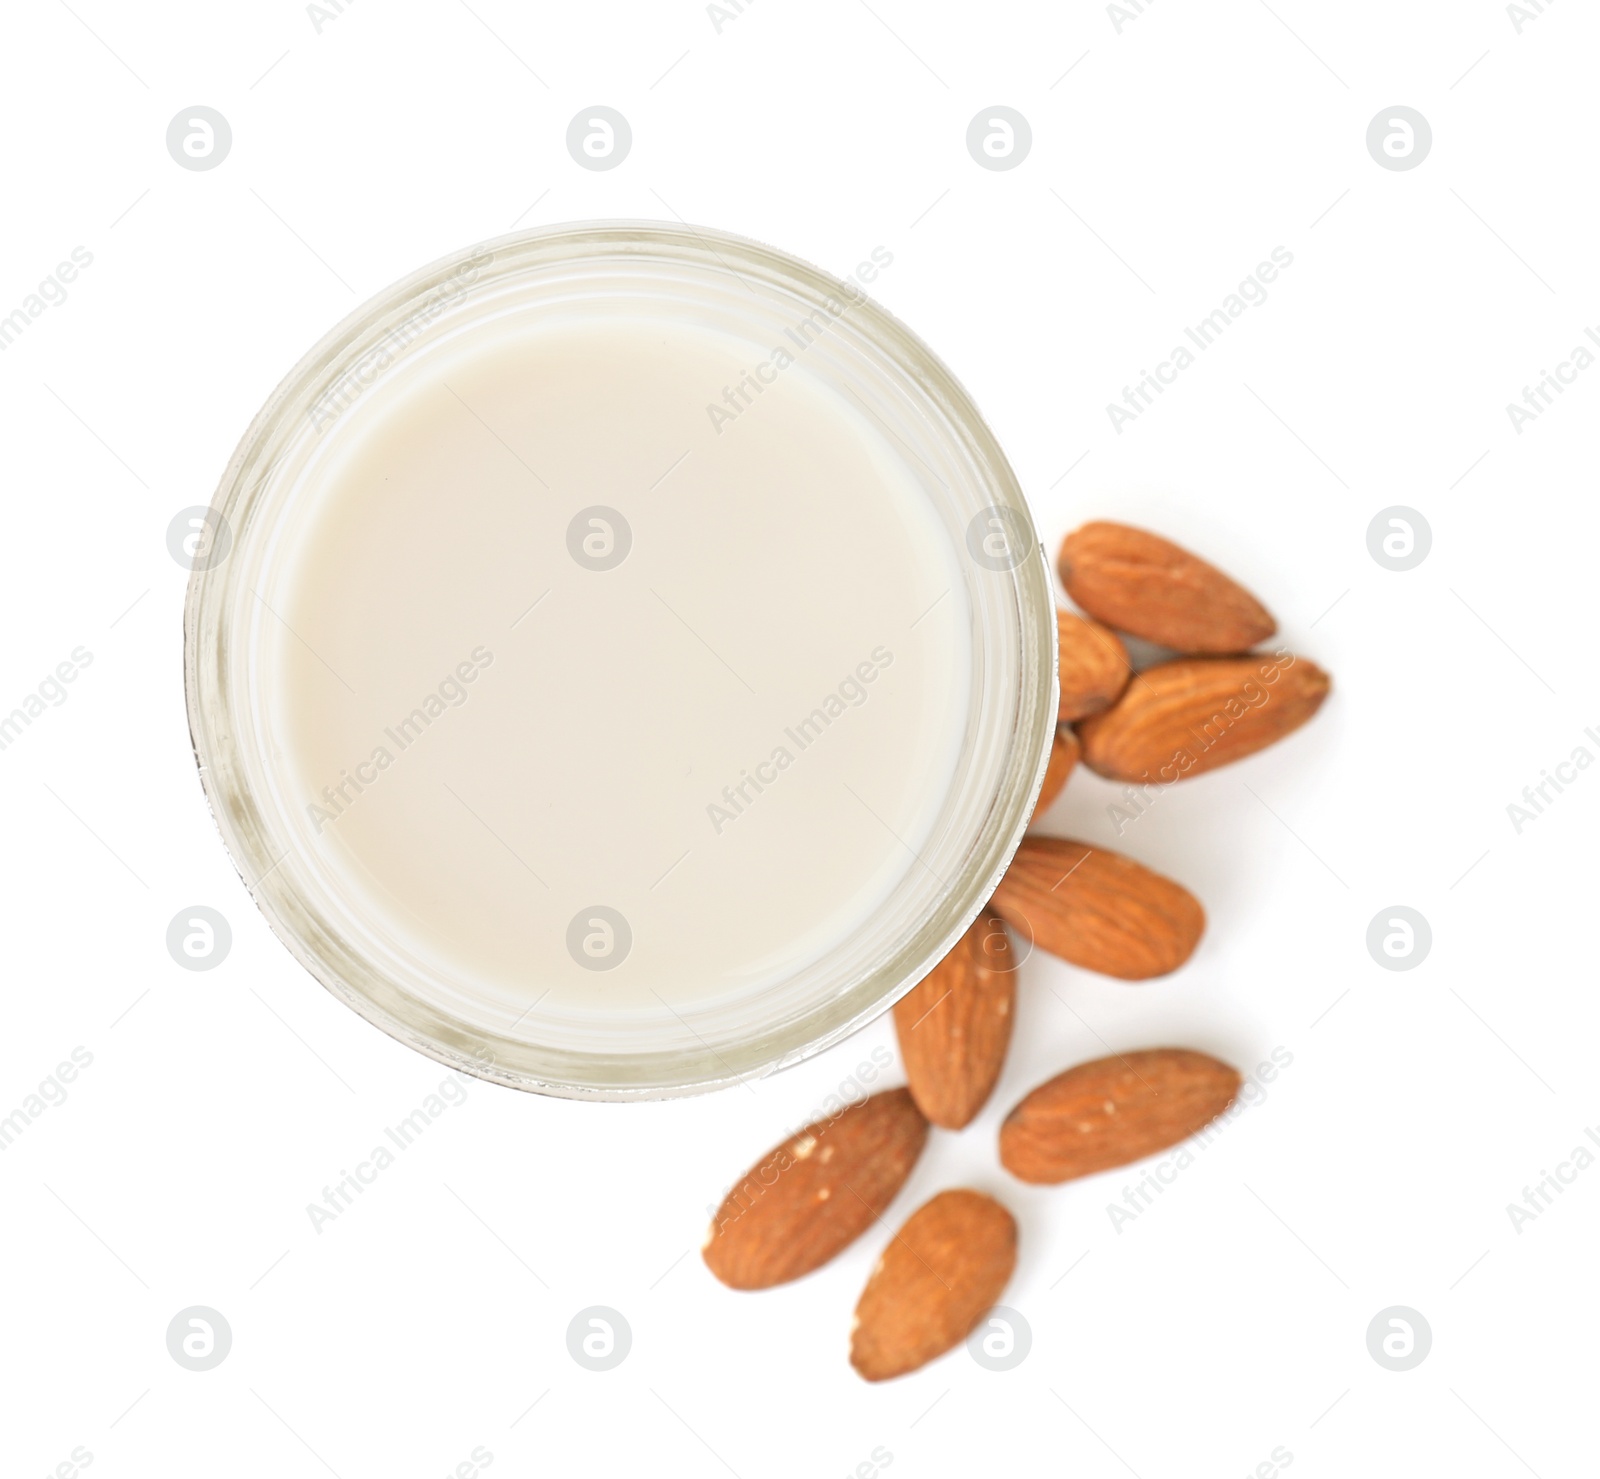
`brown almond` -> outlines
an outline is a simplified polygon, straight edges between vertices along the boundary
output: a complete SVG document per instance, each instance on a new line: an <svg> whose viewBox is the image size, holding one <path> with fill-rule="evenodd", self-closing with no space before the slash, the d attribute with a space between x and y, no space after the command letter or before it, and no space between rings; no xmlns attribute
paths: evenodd
<svg viewBox="0 0 1600 1479"><path fill-rule="evenodd" d="M861 1234L887 1208L913 1168L926 1142L929 1125L905 1088L882 1092L847 1108L837 1116L816 1121L780 1145L750 1169L718 1208L703 1249L705 1263L718 1280L736 1289L763 1289L801 1277L827 1262Z"/></svg>
<svg viewBox="0 0 1600 1479"><path fill-rule="evenodd" d="M1057 729L1046 771L1034 810L1035 816L1045 811L1060 793L1081 756L1081 744L1075 731L1068 726L1062 726Z"/></svg>
<svg viewBox="0 0 1600 1479"><path fill-rule="evenodd" d="M1080 719L1110 707L1126 686L1131 670L1128 654L1119 637L1105 625L1073 612L1058 610L1059 703L1058 723Z"/></svg>
<svg viewBox="0 0 1600 1479"><path fill-rule="evenodd" d="M1272 636L1277 627L1272 616L1251 593L1198 556L1159 536L1128 525L1098 520L1087 524L1065 537L1057 565L1067 593L1085 612L1116 629L1184 653L1237 653Z"/></svg>
<svg viewBox="0 0 1600 1479"><path fill-rule="evenodd" d="M1207 1125L1233 1101L1242 1082L1238 1071L1203 1053L1180 1049L1157 1049L1114 1056L1074 1067L1034 1089L1011 1111L1000 1131L1000 1161L1019 1179L1034 1183L1056 1183L1130 1163L1181 1142Z"/></svg>
<svg viewBox="0 0 1600 1479"><path fill-rule="evenodd" d="M933 1124L958 1130L970 1122L987 1100L1000 1073L1013 1030L1016 958L1002 919L986 909L939 965L894 1007L894 1022L911 1093L919 1109Z"/></svg>
<svg viewBox="0 0 1600 1479"><path fill-rule="evenodd" d="M1205 927L1204 910L1184 887L1115 852L1064 839L1025 836L990 905L1023 936L1045 950L1081 967L1123 979L1135 980L1168 974L1189 959Z"/></svg>
<svg viewBox="0 0 1600 1479"><path fill-rule="evenodd" d="M1208 771L1261 750L1301 726L1317 712L1332 684L1328 674L1309 660L1286 655L1250 655L1242 657L1177 659L1143 671L1113 708L1084 722L1079 728L1084 762L1100 775L1119 780L1163 783Z"/></svg>
<svg viewBox="0 0 1600 1479"><path fill-rule="evenodd" d="M851 1338L850 1364L868 1381L880 1381L913 1371L962 1343L999 1298L1015 1268L1018 1230L1011 1214L993 1198L969 1189L942 1191L913 1214L884 1251L856 1306Z"/></svg>

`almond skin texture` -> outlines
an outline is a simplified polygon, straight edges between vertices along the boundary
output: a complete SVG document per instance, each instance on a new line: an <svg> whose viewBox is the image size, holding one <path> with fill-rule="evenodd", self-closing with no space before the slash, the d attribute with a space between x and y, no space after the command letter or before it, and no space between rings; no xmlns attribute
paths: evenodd
<svg viewBox="0 0 1600 1479"><path fill-rule="evenodd" d="M1211 770L1259 751L1300 727L1315 714L1330 690L1330 675L1309 660L1288 655L1260 654L1234 658L1188 658L1160 664L1142 672L1112 709L1086 720L1079 728L1084 762L1100 775L1116 780L1166 782Z"/></svg>
<svg viewBox="0 0 1600 1479"><path fill-rule="evenodd" d="M1072 612L1057 610L1060 695L1057 721L1064 724L1105 710L1116 700L1128 682L1131 666L1126 650L1117 634L1100 623Z"/></svg>
<svg viewBox="0 0 1600 1479"><path fill-rule="evenodd" d="M970 1122L988 1099L1001 1070L1010 1041L1014 1017L1016 958L1002 919L987 910L978 917L951 953L894 1008L894 1022L911 1094L919 1109L933 1124L958 1130Z"/></svg>
<svg viewBox="0 0 1600 1479"><path fill-rule="evenodd" d="M1034 810L1036 815L1046 810L1060 793L1081 756L1081 744L1077 735L1069 726L1060 726L1056 732L1046 772Z"/></svg>
<svg viewBox="0 0 1600 1479"><path fill-rule="evenodd" d="M1000 1160L1013 1175L1030 1183L1056 1183L1134 1162L1180 1142L1204 1127L1233 1102L1242 1081L1236 1069L1202 1053L1180 1049L1155 1049L1098 1060L1070 1069L1033 1090L1010 1113L1000 1131Z"/></svg>
<svg viewBox="0 0 1600 1479"><path fill-rule="evenodd" d="M1166 974L1181 966L1192 953L1204 929L1205 915L1199 902L1181 886L1122 855L1072 840L1025 836L990 905L1027 940L1073 964L1125 980L1139 980Z"/></svg>
<svg viewBox="0 0 1600 1479"><path fill-rule="evenodd" d="M728 1195L715 1216L702 1253L709 1270L723 1283L735 1289L763 1289L801 1277L834 1257L885 1211L914 1166L926 1141L929 1125L904 1088L883 1092L851 1106L834 1118L816 1121L763 1157Z"/></svg>
<svg viewBox="0 0 1600 1479"><path fill-rule="evenodd" d="M1237 653L1269 638L1277 628L1272 616L1253 595L1216 568L1176 544L1140 529L1114 522L1090 522L1065 537L1057 565L1064 586L1073 601L1087 613L1114 628L1183 653Z"/></svg>
<svg viewBox="0 0 1600 1479"><path fill-rule="evenodd" d="M1016 1265L1017 1229L1012 1215L994 1199L968 1189L942 1191L912 1215L883 1253L857 1304L851 1338L850 1363L868 1381L880 1381L911 1372L963 1342L1001 1295Z"/></svg>

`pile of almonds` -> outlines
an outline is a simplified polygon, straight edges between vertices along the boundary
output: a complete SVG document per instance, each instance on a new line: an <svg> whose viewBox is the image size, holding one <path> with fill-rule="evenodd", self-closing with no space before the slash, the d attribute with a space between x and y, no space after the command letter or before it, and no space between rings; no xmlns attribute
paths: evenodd
<svg viewBox="0 0 1600 1479"><path fill-rule="evenodd" d="M751 1167L718 1208L702 1254L712 1274L735 1290L767 1289L822 1266L882 1218L923 1152L931 1124L959 1131L982 1109L1000 1076L1013 1028L1016 965L1006 927L1074 965L1128 981L1166 975L1189 959L1205 926L1204 910L1186 888L1121 855L1077 841L1026 836L991 901L949 955L893 1009L908 1086L876 1094L801 1130ZM1066 536L1059 555L1060 580L1082 614L1060 610L1060 702L1057 733L1036 813L1052 803L1078 762L1109 779L1156 789L1251 754L1298 728L1315 713L1329 690L1328 675L1303 657L1248 651L1275 634L1275 620L1249 592L1208 563L1165 539L1129 526L1095 521ZM1000 1127L999 1161L1024 1183L1058 1183L1128 1164L1179 1143L1229 1108L1242 1084L1237 1070L1201 1052L1159 1047L1080 1064L1039 1085L1015 1106ZM876 1382L912 1371L962 1343L998 1300L1016 1265L1017 1225L999 1201L971 1189L943 1190L909 1217L884 1250L856 1306L849 1360L862 1377ZM1135 673L1119 631L1178 654Z"/></svg>

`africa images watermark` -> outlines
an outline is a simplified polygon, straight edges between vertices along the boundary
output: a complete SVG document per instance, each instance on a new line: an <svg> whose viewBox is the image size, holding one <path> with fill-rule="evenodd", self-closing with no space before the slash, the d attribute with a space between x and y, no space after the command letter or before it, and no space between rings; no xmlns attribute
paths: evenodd
<svg viewBox="0 0 1600 1479"><path fill-rule="evenodd" d="M17 1107L0 1120L0 1152L9 1149L15 1139L48 1109L63 1104L69 1096L67 1086L76 1080L80 1072L94 1063L93 1053L81 1045L72 1049L68 1059L61 1061L52 1072L39 1082L34 1090L25 1095Z"/></svg>
<svg viewBox="0 0 1600 1479"><path fill-rule="evenodd" d="M472 1077L457 1069L423 1098L418 1107L394 1125L385 1127L382 1133L389 1144L379 1144L351 1170L341 1169L335 1182L323 1188L322 1202L309 1202L305 1209L314 1231L320 1236L325 1225L334 1221L352 1206L356 1198L376 1182L380 1174L396 1164L398 1155L410 1149L445 1112L466 1102L466 1087Z"/></svg>
<svg viewBox="0 0 1600 1479"><path fill-rule="evenodd" d="M752 405L755 399L837 322L851 309L868 300L869 295L857 285L856 279L863 283L875 281L879 271L892 265L894 257L885 247L872 248L869 261L859 262L851 278L842 283L844 297L828 296L822 306L781 332L794 348L776 345L766 360L757 364L753 371L741 371L739 380L723 388L722 405L708 402L706 409L712 426L719 435Z"/></svg>
<svg viewBox="0 0 1600 1479"><path fill-rule="evenodd" d="M792 1126L785 1130L783 1142L747 1175L725 1189L720 1204L707 1206L706 1211L713 1224L713 1232L718 1232L739 1218L799 1160L807 1159L818 1143L814 1135L809 1135L794 1144L792 1156L789 1145L802 1127ZM831 1125L850 1108L865 1101L880 1073L893 1067L894 1057L887 1047L880 1044L823 1101L818 1113L804 1123L811 1127Z"/></svg>
<svg viewBox="0 0 1600 1479"><path fill-rule="evenodd" d="M1523 386L1522 404L1508 403L1505 409L1516 435L1522 435L1526 427L1554 406L1557 397L1565 394L1566 388L1574 384L1580 374L1596 363L1595 351L1580 342L1569 353L1568 358L1558 362L1554 372L1541 369L1538 378L1531 387ZM1581 331L1599 349L1600 335L1594 327L1586 326Z"/></svg>
<svg viewBox="0 0 1600 1479"><path fill-rule="evenodd" d="M1250 711L1264 708L1272 699L1271 688L1297 659L1281 647L1256 668L1260 681L1249 679L1203 723L1190 729L1193 744L1179 747L1169 760L1158 769L1156 778L1124 786L1120 802L1107 803L1106 813L1119 838L1129 824L1143 815L1160 795L1181 778Z"/></svg>
<svg viewBox="0 0 1600 1479"><path fill-rule="evenodd" d="M322 4L310 3L305 6L307 16L313 26L315 34L320 35L327 24L340 17L354 5L355 0L326 0Z"/></svg>
<svg viewBox="0 0 1600 1479"><path fill-rule="evenodd" d="M1600 1130L1586 1125L1582 1132L1595 1148L1581 1144L1575 1147L1567 1158L1557 1163L1553 1172L1541 1168L1540 1179L1530 1187L1524 1186L1522 1203L1507 1203L1506 1212L1514 1230L1520 1235L1526 1224L1533 1222L1553 1205L1556 1198L1577 1181L1578 1176L1596 1164L1600 1141Z"/></svg>
<svg viewBox="0 0 1600 1479"><path fill-rule="evenodd" d="M384 371L400 360L423 335L428 326L471 289L494 254L475 247L471 256L462 262L448 278L427 295L424 301L359 357L333 384L323 389L307 410L314 429L320 434L350 408Z"/></svg>
<svg viewBox="0 0 1600 1479"><path fill-rule="evenodd" d="M1125 0L1124 4L1110 3L1105 6L1108 19L1118 36L1122 35L1126 25L1138 19L1154 4L1156 0Z"/></svg>
<svg viewBox="0 0 1600 1479"><path fill-rule="evenodd" d="M72 248L69 259L61 261L50 275L40 281L35 292L26 295L19 306L0 319L0 351L8 349L14 340L50 307L58 307L67 300L68 286L95 261L93 255L85 246Z"/></svg>
<svg viewBox="0 0 1600 1479"><path fill-rule="evenodd" d="M1552 7L1556 0L1525 0L1525 4L1516 2L1506 4L1506 13L1517 35L1521 35L1526 24L1539 19Z"/></svg>
<svg viewBox="0 0 1600 1479"><path fill-rule="evenodd" d="M1204 1152L1248 1109L1264 1103L1269 1095L1266 1086L1294 1062L1294 1055L1286 1046L1272 1048L1269 1059L1258 1064L1253 1074L1244 1077L1239 1093L1227 1109L1169 1154L1157 1161L1140 1180L1124 1188L1122 1204L1108 1203L1105 1209L1114 1230L1120 1235L1126 1225L1133 1222L1153 1205L1157 1197L1176 1182L1181 1173L1197 1163L1197 1152Z"/></svg>
<svg viewBox="0 0 1600 1479"><path fill-rule="evenodd" d="M720 35L726 25L736 19L748 9L753 0L728 0L726 5L716 3L712 2L705 7L708 18L713 27L715 34Z"/></svg>
<svg viewBox="0 0 1600 1479"><path fill-rule="evenodd" d="M782 732L795 749L779 743L767 758L754 764L753 771L742 769L740 779L723 788L720 799L707 804L705 813L717 836L736 818L742 816L760 795L794 764L798 754L813 746L833 723L847 713L847 707L861 707L870 697L869 687L895 660L887 646L877 645L810 713Z"/></svg>
<svg viewBox="0 0 1600 1479"><path fill-rule="evenodd" d="M1541 771L1542 781L1523 787L1521 801L1526 804L1508 803L1506 812L1515 834L1519 835L1527 824L1540 818L1549 806L1595 762L1595 753L1585 744L1576 745L1567 758ZM1583 731L1584 737L1600 749L1600 732L1589 726Z"/></svg>
<svg viewBox="0 0 1600 1479"><path fill-rule="evenodd" d="M469 686L495 661L492 652L480 644L428 693L409 714L382 732L389 743L376 744L370 756L347 769L341 769L339 781L323 788L320 798L306 802L306 812L319 836L328 823L337 819L394 764L397 757L412 746L450 708L460 708L470 698Z"/></svg>
<svg viewBox="0 0 1600 1479"><path fill-rule="evenodd" d="M81 672L93 663L94 655L85 646L78 646L64 659L9 713L0 718L0 751L9 748L34 721L43 716L49 707L60 707L70 695L66 686L76 681Z"/></svg>
<svg viewBox="0 0 1600 1479"><path fill-rule="evenodd" d="M1263 261L1222 300L1221 304L1192 327L1186 326L1182 332L1195 349L1179 343L1153 372L1141 368L1132 387L1124 386L1121 404L1108 402L1106 410L1114 431L1119 435L1177 381L1180 374L1197 363L1197 352L1207 352L1249 308L1259 307L1268 300L1268 286L1295 262L1294 255L1281 245L1271 249L1269 261Z"/></svg>

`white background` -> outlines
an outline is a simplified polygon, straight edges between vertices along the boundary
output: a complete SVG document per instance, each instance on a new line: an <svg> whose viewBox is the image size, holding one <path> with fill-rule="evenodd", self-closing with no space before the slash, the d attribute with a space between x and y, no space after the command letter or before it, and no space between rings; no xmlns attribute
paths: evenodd
<svg viewBox="0 0 1600 1479"><path fill-rule="evenodd" d="M720 27L688 0L533 9L498 0L362 0L317 27L299 5L14 0L4 22L2 316L80 245L94 263L0 355L6 538L0 542L0 710L8 711L80 644L94 662L0 759L6 1029L0 1033L0 1116L81 1045L94 1063L0 1155L4 1271L0 1468L37 1476L86 1448L98 1475L444 1476L482 1447L505 1474L845 1475L886 1449L895 1474L1247 1475L1283 1448L1297 1476L1591 1472L1598 1167L1518 1232L1505 1209L1596 1125L1592 845L1600 772L1588 770L1518 835L1505 808L1600 725L1591 640L1597 366L1519 434L1504 409L1599 323L1592 11L1568 2L1518 26L1500 3L1160 2L1118 27L1097 3L936 9L899 0L761 0ZM1192 964L1170 980L1131 988L1038 957L1025 966L1016 1045L991 1106L961 1135L936 1131L891 1221L949 1184L990 1190L1019 1216L1022 1258L1006 1299L1032 1326L1032 1353L1013 1372L987 1372L960 1350L906 1380L869 1387L845 1363L849 1312L884 1239L877 1231L802 1284L751 1296L716 1285L697 1258L709 1203L893 1035L887 1020L800 1070L709 1098L648 1107L573 1106L478 1084L339 1221L314 1233L304 1208L434 1087L443 1071L362 1023L295 966L248 901L206 811L187 744L179 662L184 574L164 547L171 516L208 499L235 441L285 369L361 300L424 261L512 228L599 216L678 217L754 235L844 274L879 244L895 256L873 290L965 380L1031 491L1049 545L1087 516L1127 518L1187 541L1252 586L1336 685L1316 723L1272 752L1170 791L1118 840L1106 784L1080 773L1043 827L1119 847L1192 887L1211 921ZM1202 1047L1248 1069L1280 1047L1294 1063L1154 1205L1117 1232L1105 1209L1139 1173L1026 1189L997 1168L997 1122L1027 1088L1074 1061L1158 1043ZM1279 245L1294 265L1154 407L1118 435L1104 409ZM627 115L635 143L622 167L587 173L565 151L567 121L598 102ZM163 943L169 919L194 903L227 915L233 951L213 972L181 971ZM566 1323L589 1304L621 1310L634 1332L628 1360L598 1375L567 1356ZM1382 971L1364 947L1368 921L1394 903L1422 911L1435 941L1417 970ZM980 170L963 143L970 118L1002 103L1031 121L1032 154L1010 172ZM220 168L188 173L165 150L168 120L196 103L222 111L235 139ZM1422 111L1435 142L1417 170L1380 169L1364 145L1369 119L1395 103ZM227 1361L195 1374L167 1355L167 1322L190 1304L221 1310L234 1332ZM1368 555L1367 523L1393 503L1421 511L1435 542L1418 569L1391 573ZM1420 1310L1434 1333L1426 1361L1396 1374L1367 1354L1367 1323L1391 1304Z"/></svg>

